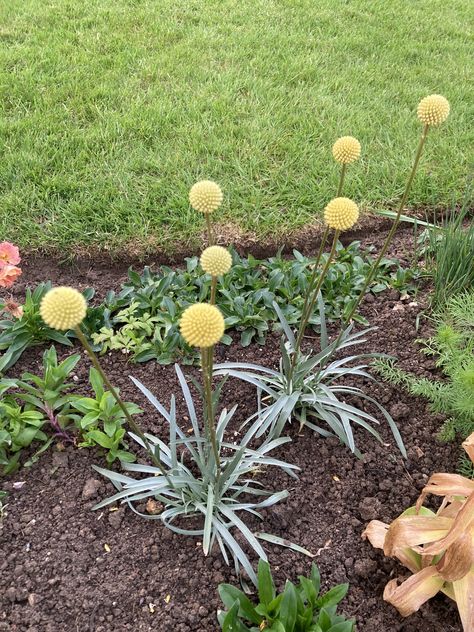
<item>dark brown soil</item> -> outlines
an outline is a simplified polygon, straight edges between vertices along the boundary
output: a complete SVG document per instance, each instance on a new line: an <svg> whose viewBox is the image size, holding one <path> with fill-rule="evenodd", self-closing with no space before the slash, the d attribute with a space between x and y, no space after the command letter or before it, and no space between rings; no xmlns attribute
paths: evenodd
<svg viewBox="0 0 474 632"><path fill-rule="evenodd" d="M227 567L217 551L205 559L198 540L172 534L157 521L145 521L127 510L91 512L91 506L114 490L90 468L105 461L99 451L70 448L64 450L50 449L33 468L21 470L0 486L11 491L6 516L0 526L0 630L40 632L77 631L115 632L152 630L182 632L217 631L218 584L224 581L237 582L232 570ZM388 522L414 502L432 471L453 471L459 453L456 446L439 444L435 438L442 420L429 412L425 403L387 385L365 384L366 390L388 408L398 423L409 454L405 462L396 451L389 431L382 432L387 445L381 446L361 432L356 436L365 458L360 462L334 440L321 440L307 430L300 435L291 427L292 443L283 447L278 456L302 468L298 482L275 470L261 473L261 481L270 488L290 490L288 501L265 511L259 529L287 538L315 553L325 588L348 580L351 590L342 605L345 614L357 617L358 631L459 632L461 628L454 604L440 595L407 620L382 601L382 590L391 577L408 575L398 562L387 559L360 538L364 527L374 517ZM371 324L379 326L364 348L396 355L404 367L429 377L435 374L434 362L419 353L414 339L428 332L425 319L419 332L415 330L416 317L425 306L423 297L402 302L394 291L365 303L364 312ZM165 438L167 432L164 424L127 379L130 373L142 381L166 404L172 392L179 393L173 368L151 363L131 366L120 353L104 358L113 382L121 388L124 396L144 406L143 426ZM24 281L32 284L49 276L56 283L73 282L82 286L93 285L102 292L119 285L125 269L33 269L26 264ZM289 550L267 545L266 549L278 584L310 571L311 560ZM237 345L218 350L219 358L244 359L272 365L278 358L278 336L270 336L266 347L253 346L244 350ZM254 410L254 391L239 382L229 382L224 404L239 403L238 420ZM35 349L28 353L15 368L15 373L38 368L41 350ZM84 359L77 367L78 389L87 389L88 364ZM403 255L411 232L400 233L391 254ZM13 489L14 481L25 481L21 489ZM184 372L198 374L197 369L188 368Z"/></svg>

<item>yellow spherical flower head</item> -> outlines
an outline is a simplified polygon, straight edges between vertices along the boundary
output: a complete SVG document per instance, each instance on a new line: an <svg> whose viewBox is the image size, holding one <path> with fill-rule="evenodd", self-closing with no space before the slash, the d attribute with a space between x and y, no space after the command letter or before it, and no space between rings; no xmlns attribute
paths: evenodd
<svg viewBox="0 0 474 632"><path fill-rule="evenodd" d="M221 205L223 198L223 194L221 189L218 184L212 181L204 180L194 184L190 190L189 199L192 208L205 214L211 213L217 209Z"/></svg>
<svg viewBox="0 0 474 632"><path fill-rule="evenodd" d="M333 156L337 162L344 164L348 164L360 158L361 148L360 142L356 138L349 136L345 136L338 139L334 144L332 150Z"/></svg>
<svg viewBox="0 0 474 632"><path fill-rule="evenodd" d="M231 255L227 249L220 246L217 245L208 247L204 250L200 258L201 266L205 272L213 276L217 276L225 274L230 270L232 263L232 259Z"/></svg>
<svg viewBox="0 0 474 632"><path fill-rule="evenodd" d="M74 328L80 324L86 316L87 304L83 295L76 289L69 287L58 287L49 290L42 300L40 306L40 314L44 322L50 327L54 329L64 331Z"/></svg>
<svg viewBox="0 0 474 632"><path fill-rule="evenodd" d="M194 347L207 348L212 346L219 342L224 333L225 328L223 315L217 307L211 304L197 303L187 308L183 313L179 324L181 333L186 342Z"/></svg>
<svg viewBox="0 0 474 632"><path fill-rule="evenodd" d="M450 106L448 101L444 96L434 94L423 98L420 102L417 109L418 118L423 124L433 126L438 126L446 120L450 111Z"/></svg>
<svg viewBox="0 0 474 632"><path fill-rule="evenodd" d="M352 228L357 221L359 216L359 210L357 204L348 198L342 197L338 197L329 202L324 211L324 219L327 226L336 230L343 231Z"/></svg>

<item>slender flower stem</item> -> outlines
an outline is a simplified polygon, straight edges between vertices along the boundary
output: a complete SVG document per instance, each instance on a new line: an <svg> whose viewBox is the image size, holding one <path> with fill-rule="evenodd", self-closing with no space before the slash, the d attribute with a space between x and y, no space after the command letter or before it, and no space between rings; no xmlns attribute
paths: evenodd
<svg viewBox="0 0 474 632"><path fill-rule="evenodd" d="M288 382L291 382L299 353L303 337L311 314L324 280L331 264L335 254L340 231L336 230L334 234L333 240L330 252L322 270L315 288L311 294L305 317L301 320L298 332L289 375Z"/></svg>
<svg viewBox="0 0 474 632"><path fill-rule="evenodd" d="M305 299L302 311L302 315L298 332L296 346L292 360L292 364L291 375L292 375L299 351L299 347L316 300L324 278L324 273L321 274L320 281L317 291L313 294L316 282L318 268L327 239L329 235L329 228L326 224L314 265L312 274ZM343 188L347 166L344 162L341 169L337 193L337 198L341 195Z"/></svg>
<svg viewBox="0 0 474 632"><path fill-rule="evenodd" d="M212 276L211 281L211 292L210 303L213 305L217 304L216 303L216 298L217 280L218 280L216 276Z"/></svg>
<svg viewBox="0 0 474 632"><path fill-rule="evenodd" d="M219 452L217 444L214 416L214 409L212 399L212 387L211 378L212 374L213 354L214 348L201 348L201 360L203 377L204 395L206 410L206 421L208 438L209 438L216 462L217 481L219 481L220 473L220 461Z"/></svg>
<svg viewBox="0 0 474 632"><path fill-rule="evenodd" d="M208 245L210 246L214 245L214 237L212 229L210 213L205 213L206 223L207 234L208 240Z"/></svg>
<svg viewBox="0 0 474 632"><path fill-rule="evenodd" d="M298 331L298 335L301 328L301 322L310 317L307 315L308 307L313 288L316 282L319 265L324 248L326 244L329 233L329 228L327 225L321 238L320 246L315 260L313 264L313 269L308 286L302 310L300 325Z"/></svg>
<svg viewBox="0 0 474 632"><path fill-rule="evenodd" d="M367 276L363 287L357 299L342 324L340 332L335 341L332 352L325 358L325 364L328 365L337 349L344 332L348 326L365 295L374 277L376 271L382 259L385 255L400 222L400 218L405 205L415 176L429 129L429 125L425 125L421 136L419 142L412 168L401 199L399 205L395 219L379 254L371 267Z"/></svg>
<svg viewBox="0 0 474 632"><path fill-rule="evenodd" d="M346 163L343 163L341 171L340 177L337 194L337 197L340 197L342 193L343 187L346 171L346 167L347 167Z"/></svg>
<svg viewBox="0 0 474 632"><path fill-rule="evenodd" d="M395 219L384 243L366 278L364 285L356 301L345 320L341 331L344 330L353 317L357 309L372 281L381 261L385 255L396 231L400 222L400 218L408 197L416 172L418 166L429 129L429 125L425 125L421 136L410 175L406 184L405 189L400 202Z"/></svg>
<svg viewBox="0 0 474 632"><path fill-rule="evenodd" d="M61 426L57 418L54 414L54 412L48 405L44 409L47 415L51 425L55 431L55 436L59 436L64 442L74 443L74 441L71 437Z"/></svg>
<svg viewBox="0 0 474 632"><path fill-rule="evenodd" d="M104 383L113 396L128 422L129 425L133 432L140 437L149 452L153 462L159 469L170 485L173 486L165 470L161 461L153 449L146 437L142 431L133 419L120 396L108 378L91 346L79 326L74 329L75 333L85 349L93 365L99 373Z"/></svg>

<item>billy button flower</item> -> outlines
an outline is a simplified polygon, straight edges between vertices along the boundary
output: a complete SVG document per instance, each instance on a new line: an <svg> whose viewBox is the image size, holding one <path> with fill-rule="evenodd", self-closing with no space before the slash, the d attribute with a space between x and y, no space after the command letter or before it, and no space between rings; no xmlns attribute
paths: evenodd
<svg viewBox="0 0 474 632"><path fill-rule="evenodd" d="M341 197L346 171L347 165L359 159L361 152L361 146L359 141L355 138L351 136L343 136L336 140L332 148L332 153L335 160L343 166L341 170L337 195Z"/></svg>
<svg viewBox="0 0 474 632"><path fill-rule="evenodd" d="M324 219L327 226L337 231L343 231L351 229L357 221L359 216L359 210L357 204L348 198L342 197L338 197L330 201L326 207L324 213Z"/></svg>
<svg viewBox="0 0 474 632"><path fill-rule="evenodd" d="M348 164L354 162L360 157L361 151L361 146L359 141L355 138L351 136L342 136L334 144L332 150L333 156L336 161L342 164Z"/></svg>
<svg viewBox="0 0 474 632"><path fill-rule="evenodd" d="M118 392L111 383L80 327L87 313L87 303L84 297L77 289L69 287L56 287L47 292L40 304L40 316L49 327L60 331L73 330L75 334L84 347L93 365L99 373L104 383L113 396L126 418L131 428L142 440L148 448L154 463L166 478L167 476L159 458L149 444L144 434L129 413Z"/></svg>
<svg viewBox="0 0 474 632"><path fill-rule="evenodd" d="M70 287L58 287L50 290L44 297L40 306L40 314L44 322L53 329L63 331L73 329L81 324L86 315L87 309L87 304L83 295L75 289Z"/></svg>
<svg viewBox="0 0 474 632"><path fill-rule="evenodd" d="M225 328L223 315L216 306L203 303L197 303L187 308L183 313L179 324L181 333L184 339L189 345L203 349L207 349L212 347L219 342L224 333Z"/></svg>
<svg viewBox="0 0 474 632"><path fill-rule="evenodd" d="M444 122L448 117L450 110L450 105L446 98L440 95L435 94L423 98L418 105L417 112L419 120L423 123L423 130L421 134L412 167L406 183L405 188L400 200L394 220L385 240L377 256L367 274L362 288L358 297L347 311L338 341L346 327L353 317L359 305L371 284L378 268L387 251L400 222L402 212L406 205L422 154L425 142L430 128L437 126Z"/></svg>
<svg viewBox="0 0 474 632"><path fill-rule="evenodd" d="M422 99L419 104L417 110L418 119L425 125L432 126L438 126L446 120L450 111L450 106L448 100L441 95L433 94Z"/></svg>
<svg viewBox="0 0 474 632"><path fill-rule="evenodd" d="M201 255L200 260L202 269L212 277L211 284L211 304L215 304L216 295L217 277L227 273L230 269L232 265L232 258L230 252L224 247L215 245L205 249Z"/></svg>
<svg viewBox="0 0 474 632"><path fill-rule="evenodd" d="M348 198L338 197L330 201L326 207L324 213L324 218L326 226L324 238L326 238L331 228L335 230L330 252L318 279L315 268L311 279L309 291L305 303L301 320L299 325L291 366L289 379L291 379L295 368L304 334L323 283L335 255L338 240L340 232L352 228L357 221L359 216L359 210L357 204Z"/></svg>
<svg viewBox="0 0 474 632"><path fill-rule="evenodd" d="M337 192L337 198L341 198L346 173L347 165L359 159L361 152L361 144L355 137L349 136L344 136L337 139L332 148L332 153L334 158L341 166L339 181ZM308 310L313 308L317 297L313 296L314 290L318 281L318 276L319 266L324 249L326 245L331 228L342 229L325 221L325 226L320 245L313 267L313 272L310 279L308 291L305 297L302 313L302 319L300 323L303 328L306 327L310 317ZM294 362L296 362L296 353L294 357Z"/></svg>
<svg viewBox="0 0 474 632"><path fill-rule="evenodd" d="M194 184L191 188L189 194L189 200L193 209L202 213L205 215L207 228L209 245L213 245L213 237L211 227L211 223L210 214L214 212L221 205L223 198L223 192L218 184L209 180L203 180Z"/></svg>

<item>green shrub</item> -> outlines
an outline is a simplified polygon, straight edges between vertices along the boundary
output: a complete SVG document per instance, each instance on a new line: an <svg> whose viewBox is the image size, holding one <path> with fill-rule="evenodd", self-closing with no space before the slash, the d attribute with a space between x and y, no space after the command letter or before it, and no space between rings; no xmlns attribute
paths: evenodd
<svg viewBox="0 0 474 632"><path fill-rule="evenodd" d="M258 569L258 604L256 605L240 590L229 584L220 584L219 594L227 610L218 612L218 619L223 632L257 632L264 630L279 632L353 632L355 624L354 620L348 620L343 616L336 613L338 604L347 594L349 584L342 584L334 587L324 594L320 596L320 575L317 567L313 562L310 578L299 576L299 585L295 585L287 580L283 592L277 594L268 562L260 559Z"/></svg>
<svg viewBox="0 0 474 632"><path fill-rule="evenodd" d="M289 496L286 490L276 492L265 488L257 481L252 480L253 473L260 468L275 466L294 476L297 467L270 456L271 451L289 442L291 438L265 439L257 446L253 445L256 431L253 427L240 440L229 442L225 436L237 407L221 411L214 423L213 411L200 417L187 382L179 366L174 365L181 388L180 399L185 401L187 410L186 427L177 408L175 395L171 396L169 409L165 408L143 384L133 378L132 380L169 426L169 442L149 434L140 437L131 432L130 437L158 461L158 465L123 463L123 469L132 474L139 474L138 478L94 466L95 470L110 480L118 492L97 504L95 510L119 501L128 504L135 513L149 519L161 520L164 525L175 533L201 538L204 555L218 548L227 564L232 559L237 571L242 567L254 583L256 576L249 558L232 533L237 531L248 547L261 558L267 559L259 540L271 537L274 542L279 539L264 533L253 533L239 517L248 513L261 519L259 510L271 506ZM155 515L143 514L131 502L150 499L158 508ZM201 524L190 527L185 522L195 517ZM204 397L210 392L203 388ZM203 367L203 375L210 370ZM210 432L211 427L215 429L215 433ZM212 406L210 399L205 402Z"/></svg>

